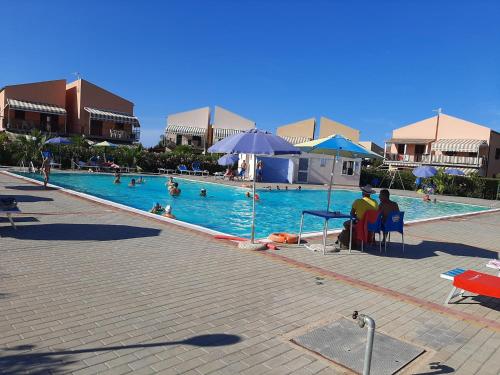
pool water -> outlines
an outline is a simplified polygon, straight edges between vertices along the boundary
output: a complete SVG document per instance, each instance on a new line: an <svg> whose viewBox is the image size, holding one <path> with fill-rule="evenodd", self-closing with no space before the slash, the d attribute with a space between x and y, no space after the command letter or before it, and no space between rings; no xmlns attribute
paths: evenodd
<svg viewBox="0 0 500 375"><path fill-rule="evenodd" d="M181 196L171 198L166 187L167 178L163 176L145 176L146 182L133 188L128 186L131 179L138 176L126 175L121 178L121 184L113 184L114 176L107 174L53 172L50 182L55 185L95 196L146 211L150 210L155 203L159 202L162 206L171 205L173 214L180 220L236 236L249 237L252 212L252 200L244 195L247 189L206 182L175 178L181 190ZM273 232L286 232L297 233L299 229L301 212L306 209L313 210L326 210L327 190L303 190L258 191L260 199L256 204L256 237L266 237ZM482 211L487 210L487 207L446 202L427 203L415 198L392 196L402 211L405 211L405 221ZM335 190L332 194L331 210L348 213L353 201L361 196L359 191ZM323 222L320 218L306 216L304 222L304 232L316 232L322 230ZM329 229L341 229L343 220L330 220ZM18 173L25 176L39 180L43 178L38 174ZM202 188L207 189L207 197L201 197L199 193ZM373 195L377 200L379 195Z"/></svg>

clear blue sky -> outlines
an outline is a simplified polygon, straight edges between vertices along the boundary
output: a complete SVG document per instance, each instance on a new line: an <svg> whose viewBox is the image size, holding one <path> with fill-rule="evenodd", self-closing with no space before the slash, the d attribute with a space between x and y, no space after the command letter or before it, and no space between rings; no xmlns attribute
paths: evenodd
<svg viewBox="0 0 500 375"><path fill-rule="evenodd" d="M164 128L166 114L209 105L219 105L255 121L259 128L272 130L279 125L315 116L326 116L361 130L361 138L381 143L389 137L392 129L433 115L432 109L443 107L445 113L476 122L500 131L500 1L491 0L447 1L348 1L242 0L168 1L101 1L82 1L76 6L70 1L10 1L2 3L2 48L0 54L0 85L64 78L73 80L72 72L80 71L83 77L134 102L142 124L142 142L147 145L156 143Z"/></svg>

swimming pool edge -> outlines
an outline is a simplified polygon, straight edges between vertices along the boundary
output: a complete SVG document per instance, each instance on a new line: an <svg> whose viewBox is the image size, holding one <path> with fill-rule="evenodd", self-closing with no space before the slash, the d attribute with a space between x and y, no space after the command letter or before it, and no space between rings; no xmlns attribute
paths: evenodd
<svg viewBox="0 0 500 375"><path fill-rule="evenodd" d="M233 236L230 234L218 231L194 224L183 221L172 219L154 214L106 199L101 198L88 194L49 183L47 186L70 195L97 203L105 204L114 208L126 211L130 213L139 215L165 223L172 224L186 229L193 230L212 236L220 235L227 236ZM7 171L0 171L0 172L6 175L33 183L37 185L43 185L43 182L31 178Z"/></svg>

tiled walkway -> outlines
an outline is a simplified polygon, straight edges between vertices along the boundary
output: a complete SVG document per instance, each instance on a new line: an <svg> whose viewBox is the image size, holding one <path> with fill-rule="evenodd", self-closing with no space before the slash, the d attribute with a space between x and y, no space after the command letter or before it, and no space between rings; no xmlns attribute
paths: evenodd
<svg viewBox="0 0 500 375"><path fill-rule="evenodd" d="M476 297L449 306L445 312L438 312L425 302L441 303L450 289L450 283L438 277L441 271L460 265L488 272L484 265L486 258L498 257L500 214L487 214L454 221L442 221L412 226L407 229L407 252L403 258L396 243L387 257L375 253L321 256L298 248L288 248L267 254L243 251L202 234L108 208L52 190L44 191L34 185L0 174L1 194L16 195L24 212L28 213L17 220L19 229L15 232L4 218L0 226L0 367L2 374L40 373L115 374L129 373L206 374L337 374L346 372L327 361L291 344L289 339L316 325L349 316L354 309L369 314L376 320L378 330L425 348L426 352L405 373L434 374L456 373L467 374L498 374L500 370L500 331L487 321L500 321L498 301ZM395 292L393 296L363 285L340 280L334 275L345 275L370 285L386 287ZM422 303L405 300L405 296L417 297ZM472 314L472 319L463 319L462 313Z"/></svg>

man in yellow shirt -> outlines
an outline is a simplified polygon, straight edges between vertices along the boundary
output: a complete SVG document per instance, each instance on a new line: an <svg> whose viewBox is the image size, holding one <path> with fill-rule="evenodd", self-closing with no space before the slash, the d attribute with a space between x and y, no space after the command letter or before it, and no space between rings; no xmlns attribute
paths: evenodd
<svg viewBox="0 0 500 375"><path fill-rule="evenodd" d="M361 188L362 194L362 198L357 199L353 202L351 211L351 215L358 221L363 219L366 212L370 210L378 210L378 203L370 197L376 191L372 189L371 185L367 185ZM344 223L344 229L339 235L337 243L343 248L348 248L349 244L350 231L350 227L351 221L349 220ZM355 227L353 227L353 238L356 238L355 234Z"/></svg>
<svg viewBox="0 0 500 375"><path fill-rule="evenodd" d="M371 198L371 194L377 193L372 189L371 185L367 185L361 188L362 194L362 198L358 199L353 202L351 211L351 215L355 216L357 220L362 220L366 211L373 210L378 210L378 203Z"/></svg>

